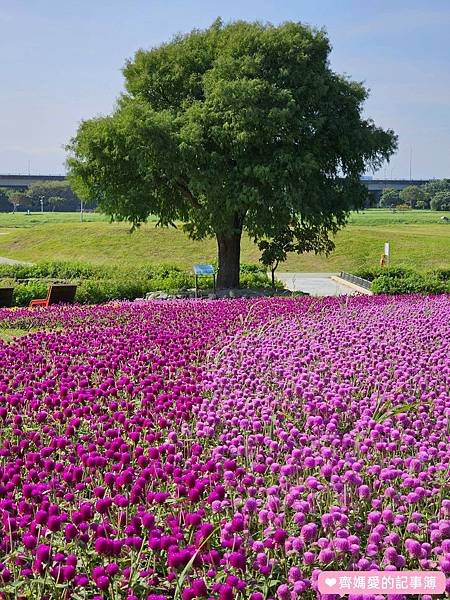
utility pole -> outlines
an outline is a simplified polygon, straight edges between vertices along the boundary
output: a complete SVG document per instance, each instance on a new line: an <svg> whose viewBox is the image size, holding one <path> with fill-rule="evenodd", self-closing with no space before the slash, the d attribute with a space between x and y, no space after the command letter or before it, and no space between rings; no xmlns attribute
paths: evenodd
<svg viewBox="0 0 450 600"><path fill-rule="evenodd" d="M409 178L411 182L412 180L412 146L410 146L410 152L409 169Z"/></svg>

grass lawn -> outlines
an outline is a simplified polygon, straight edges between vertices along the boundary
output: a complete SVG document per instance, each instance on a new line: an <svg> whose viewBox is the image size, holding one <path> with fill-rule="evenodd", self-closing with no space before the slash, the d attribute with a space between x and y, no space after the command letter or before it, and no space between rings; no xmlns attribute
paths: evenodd
<svg viewBox="0 0 450 600"><path fill-rule="evenodd" d="M0 340L7 342L11 342L16 338L21 337L33 331L29 329L11 328L0 328Z"/></svg>
<svg viewBox="0 0 450 600"><path fill-rule="evenodd" d="M125 223L110 223L108 217L94 213L86 214L84 222L80 223L78 213L50 213L26 215L22 214L0 214L0 256L33 262L44 260L69 260L86 261L99 264L139 265L153 263L170 263L189 268L196 262L207 262L216 258L216 245L213 239L196 242L189 240L181 230L156 228L154 221L143 226L133 234L129 233L130 226ZM373 209L352 214L348 226L336 236L336 250L327 258L308 254L300 256L292 255L280 266L279 271L350 271L377 265L384 246L384 242L389 241L391 246L391 264L406 266L424 271L437 267L450 267L450 224L440 220L443 215L450 217L450 213L427 211L409 211L393 213L388 210ZM242 244L242 261L257 263L259 256L258 249L245 235Z"/></svg>

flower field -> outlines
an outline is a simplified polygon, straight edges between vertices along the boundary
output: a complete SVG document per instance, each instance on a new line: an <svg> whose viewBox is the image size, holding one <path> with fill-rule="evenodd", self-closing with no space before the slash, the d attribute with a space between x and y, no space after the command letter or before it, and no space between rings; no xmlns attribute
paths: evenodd
<svg viewBox="0 0 450 600"><path fill-rule="evenodd" d="M0 310L2 326L40 329L8 343L0 342L0 598L190 600L196 598L249 600L319 598L317 579L320 570L443 570L450 588L450 296L436 296L273 299L159 302L17 311Z"/></svg>

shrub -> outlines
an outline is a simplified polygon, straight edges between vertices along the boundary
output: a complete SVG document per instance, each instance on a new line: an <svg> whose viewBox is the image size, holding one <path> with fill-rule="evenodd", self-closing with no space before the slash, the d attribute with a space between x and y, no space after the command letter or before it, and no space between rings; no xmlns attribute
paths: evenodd
<svg viewBox="0 0 450 600"><path fill-rule="evenodd" d="M243 274L247 273L260 274L266 274L266 268L262 266L257 264L245 263L241 263L240 268L240 273Z"/></svg>
<svg viewBox="0 0 450 600"><path fill-rule="evenodd" d="M34 281L15 285L13 295L13 305L18 306L28 306L31 300L35 299L44 298L47 296L48 286L45 282Z"/></svg>
<svg viewBox="0 0 450 600"><path fill-rule="evenodd" d="M450 291L450 287L446 282L435 279L429 276L423 276L417 273L411 273L404 277L391 277L387 274L381 275L373 280L371 287L371 291L378 294L408 294L413 293L436 294L443 293Z"/></svg>
<svg viewBox="0 0 450 600"><path fill-rule="evenodd" d="M59 261L45 261L31 265L24 265L16 264L12 265L0 264L0 277L10 277L16 279L25 279L46 278L70 280L74 280L82 278L106 277L114 271L110 268L91 265L86 263Z"/></svg>
<svg viewBox="0 0 450 600"><path fill-rule="evenodd" d="M150 279L146 281L146 291L156 291L160 290L165 291L170 291L194 288L195 283L194 276L184 272L177 273L172 273L164 277ZM198 281L199 288L203 289L212 288L212 277L205 278L201 277Z"/></svg>
<svg viewBox="0 0 450 600"><path fill-rule="evenodd" d="M402 278L409 275L414 274L414 271L411 269L403 267L376 267L372 268L366 269L361 269L357 270L354 274L366 280L371 281L381 276L386 276L397 279Z"/></svg>
<svg viewBox="0 0 450 600"><path fill-rule="evenodd" d="M151 265L140 267L137 271L143 278L151 280L154 279L166 279L174 276L180 274L187 274L184 270L177 266L168 264L164 264L160 265Z"/></svg>
<svg viewBox="0 0 450 600"><path fill-rule="evenodd" d="M133 279L127 280L101 279L91 280L83 280L77 287L76 302L83 304L98 304L114 300L133 300L137 297L142 297L145 292L146 286L141 280L135 280Z"/></svg>
<svg viewBox="0 0 450 600"><path fill-rule="evenodd" d="M0 278L24 279L28 278L33 277L33 266L24 265L16 264L18 265L0 264Z"/></svg>
<svg viewBox="0 0 450 600"><path fill-rule="evenodd" d="M240 276L241 288L258 289L271 289L271 282L266 273L261 271L259 272L245 272ZM284 289L284 285L280 280L275 280L275 285L276 289Z"/></svg>
<svg viewBox="0 0 450 600"><path fill-rule="evenodd" d="M450 191L445 191L437 192L432 198L430 202L430 206L432 210L441 211L445 211L450 210Z"/></svg>
<svg viewBox="0 0 450 600"><path fill-rule="evenodd" d="M53 261L47 261L45 262L38 263L32 267L33 277L61 278L67 280L74 280L82 278L88 278L105 277L111 269L79 262Z"/></svg>
<svg viewBox="0 0 450 600"><path fill-rule="evenodd" d="M16 285L13 298L15 305L26 306L32 299L46 297L49 280L70 281L77 283L76 301L82 304L97 304L113 300L124 299L132 300L138 297L144 297L147 292L158 291L174 292L180 290L193 288L195 283L194 274L174 265L152 265L130 269L91 265L78 262L48 261L33 265L0 265L0 278L8 281L8 285L14 285L18 279L30 280ZM270 287L270 282L265 271L258 265L242 264L241 287L266 289ZM213 287L212 277L201 277L198 281L199 289L209 289ZM283 283L277 282L277 289L283 289Z"/></svg>
<svg viewBox="0 0 450 600"><path fill-rule="evenodd" d="M450 269L435 269L429 273L429 275L439 280L440 281L450 281Z"/></svg>

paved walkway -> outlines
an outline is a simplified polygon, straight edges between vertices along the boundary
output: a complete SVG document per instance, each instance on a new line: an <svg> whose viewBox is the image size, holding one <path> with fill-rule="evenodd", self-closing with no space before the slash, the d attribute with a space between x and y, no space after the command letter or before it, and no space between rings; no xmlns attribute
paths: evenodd
<svg viewBox="0 0 450 600"><path fill-rule="evenodd" d="M17 260L11 259L4 257L0 257L0 264L9 264L13 265L15 264L30 265L33 263Z"/></svg>
<svg viewBox="0 0 450 600"><path fill-rule="evenodd" d="M291 273L287 272L281 273L276 272L276 278L283 282L290 291L301 291L309 293L312 296L329 296L352 295L356 294L356 291L347 285L336 282L330 277L339 275L339 273Z"/></svg>

